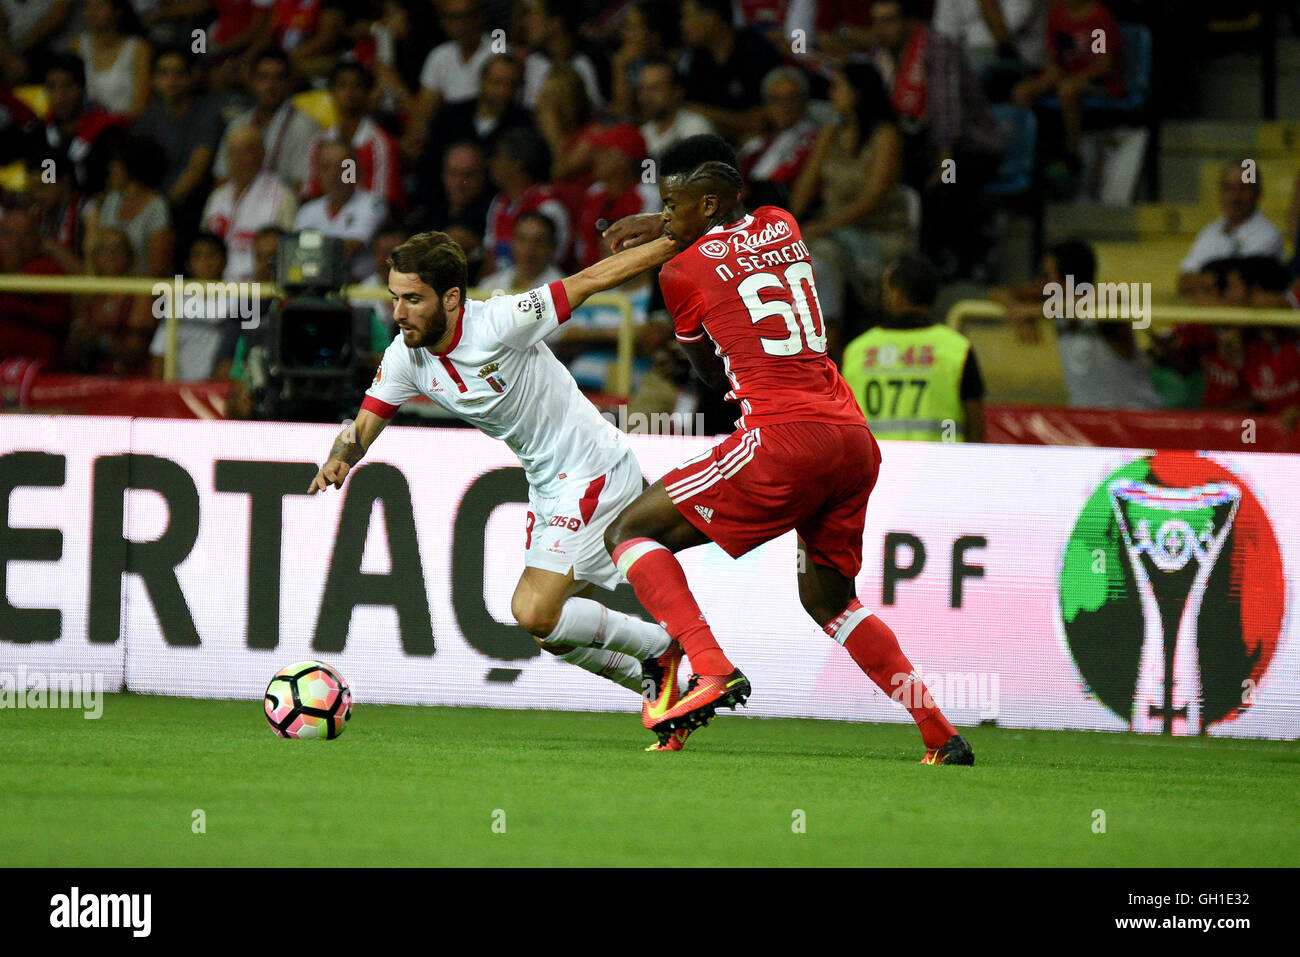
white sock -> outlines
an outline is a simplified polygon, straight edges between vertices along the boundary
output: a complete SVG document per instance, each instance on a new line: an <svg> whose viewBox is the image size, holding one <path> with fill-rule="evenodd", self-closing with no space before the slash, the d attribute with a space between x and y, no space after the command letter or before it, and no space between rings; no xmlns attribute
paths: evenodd
<svg viewBox="0 0 1300 957"><path fill-rule="evenodd" d="M563 660L599 676L610 680L640 694L642 693L642 675L641 662L629 655L604 649L579 647L559 657Z"/></svg>
<svg viewBox="0 0 1300 957"><path fill-rule="evenodd" d="M607 608L603 605L590 599L576 597L568 599L563 605L557 625L545 640L550 643L595 648L624 653L641 660L659 657L667 651L671 640L669 634L660 626Z"/></svg>

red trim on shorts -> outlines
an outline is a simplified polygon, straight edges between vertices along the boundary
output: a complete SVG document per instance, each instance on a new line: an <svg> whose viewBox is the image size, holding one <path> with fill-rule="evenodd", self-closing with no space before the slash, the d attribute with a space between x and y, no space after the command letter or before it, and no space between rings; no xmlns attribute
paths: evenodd
<svg viewBox="0 0 1300 957"><path fill-rule="evenodd" d="M360 409L371 412L385 419L392 419L398 411L399 406L390 404L370 395L365 395Z"/></svg>
<svg viewBox="0 0 1300 957"><path fill-rule="evenodd" d="M553 281L548 286L552 296L559 324L563 324L571 315L571 307L562 281Z"/></svg>
<svg viewBox="0 0 1300 957"><path fill-rule="evenodd" d="M581 518L584 524L589 524L592 517L597 507L600 494L604 487L606 480L604 475L589 484L579 504Z"/></svg>

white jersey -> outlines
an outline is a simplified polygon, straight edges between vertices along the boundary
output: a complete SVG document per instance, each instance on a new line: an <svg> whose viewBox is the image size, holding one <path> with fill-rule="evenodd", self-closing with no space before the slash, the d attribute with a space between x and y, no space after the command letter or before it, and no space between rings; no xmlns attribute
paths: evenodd
<svg viewBox="0 0 1300 957"><path fill-rule="evenodd" d="M361 408L391 419L401 404L420 393L488 435L504 441L520 459L531 487L541 496L555 496L577 483L585 484L609 472L630 453L625 435L606 420L580 391L572 376L542 341L571 316L562 282L554 282L519 295L495 297L486 301L467 300L450 348L444 353L405 346L400 333L388 347Z"/></svg>

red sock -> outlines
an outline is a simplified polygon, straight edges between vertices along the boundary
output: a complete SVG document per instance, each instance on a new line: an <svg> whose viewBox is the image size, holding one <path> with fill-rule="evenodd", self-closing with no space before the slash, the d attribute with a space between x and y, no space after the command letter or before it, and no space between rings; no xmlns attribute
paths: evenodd
<svg viewBox="0 0 1300 957"><path fill-rule="evenodd" d="M892 629L868 610L855 598L841 614L823 630L842 644L858 665L882 691L905 706L918 726L927 748L939 748L957 732L940 711L912 665L902 651Z"/></svg>
<svg viewBox="0 0 1300 957"><path fill-rule="evenodd" d="M649 538L635 538L619 544L612 553L615 563L631 584L643 605L683 647L694 672L701 675L727 675L736 669L723 653L688 587L683 570L674 555L665 547Z"/></svg>

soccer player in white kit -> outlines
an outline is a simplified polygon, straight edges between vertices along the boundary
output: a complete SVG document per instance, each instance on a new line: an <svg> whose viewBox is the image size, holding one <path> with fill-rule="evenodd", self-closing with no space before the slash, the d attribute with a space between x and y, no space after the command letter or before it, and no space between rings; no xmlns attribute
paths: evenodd
<svg viewBox="0 0 1300 957"><path fill-rule="evenodd" d="M529 485L529 510L525 532L525 569L512 596L512 614L545 651L640 693L657 694L659 689L642 684L646 677L657 683L655 660L669 648L670 636L661 626L619 613L585 597L595 584L611 590L622 580L603 543L604 528L643 491L644 479L624 434L601 416L544 342L589 295L615 287L672 257L678 251L671 240L662 239L618 253L570 277L521 294L480 301L466 299L467 267L463 250L443 232L426 232L413 237L392 252L388 282L400 333L388 347L354 423L343 430L308 490L312 494L341 484L403 402L421 394L491 436L505 441L521 460ZM683 740L675 738L667 750L678 750Z"/></svg>

